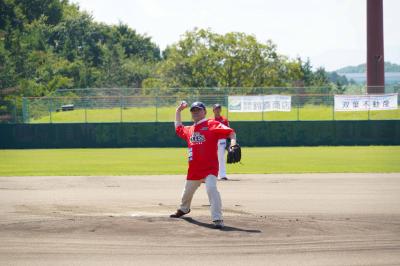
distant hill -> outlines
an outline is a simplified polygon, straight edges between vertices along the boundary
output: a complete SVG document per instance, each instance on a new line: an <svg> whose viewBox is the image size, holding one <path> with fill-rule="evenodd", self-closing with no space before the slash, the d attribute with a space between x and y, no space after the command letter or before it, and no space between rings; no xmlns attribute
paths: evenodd
<svg viewBox="0 0 400 266"><path fill-rule="evenodd" d="M338 73L365 73L366 71L366 64L359 64L361 65L353 66L346 66L335 71ZM400 65L393 63L389 62L385 62L385 72L400 72Z"/></svg>

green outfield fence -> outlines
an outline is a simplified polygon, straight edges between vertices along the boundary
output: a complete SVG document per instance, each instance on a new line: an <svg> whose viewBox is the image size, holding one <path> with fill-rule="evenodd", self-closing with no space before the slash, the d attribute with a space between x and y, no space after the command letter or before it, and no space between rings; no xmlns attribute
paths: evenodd
<svg viewBox="0 0 400 266"><path fill-rule="evenodd" d="M339 112L334 112L334 96L338 92L332 91L332 87L299 87L297 88L198 88L136 89L132 88L124 89L119 88L115 89L106 88L58 90L47 97L26 97L22 99L21 110L23 123L90 123L113 122L169 122L174 120L175 108L182 99L190 103L196 101L203 101L207 106L211 117L211 106L216 103L220 103L223 107L223 115L227 116L230 121L288 121L329 120L400 120L400 110ZM291 112L258 112L246 113L228 112L228 97L238 95L291 95ZM351 89L340 92L350 94L365 94L364 86L357 89ZM385 88L385 92L399 92L399 87L394 86ZM183 112L183 121L190 121L190 112ZM73 110L63 111L63 106L73 106Z"/></svg>
<svg viewBox="0 0 400 266"><path fill-rule="evenodd" d="M0 124L0 148L4 149L27 148L73 148L138 147L186 147L184 141L176 136L172 122L136 122L134 123L78 123L56 124ZM239 143L243 146L288 146L349 145L400 145L400 120L372 120L368 121L272 121L268 122L258 121L240 121L232 122L231 125L237 133Z"/></svg>

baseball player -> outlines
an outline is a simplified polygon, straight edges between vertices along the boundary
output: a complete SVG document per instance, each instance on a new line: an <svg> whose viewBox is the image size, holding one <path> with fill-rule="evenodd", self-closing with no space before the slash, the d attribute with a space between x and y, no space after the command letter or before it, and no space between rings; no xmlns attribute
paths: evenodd
<svg viewBox="0 0 400 266"><path fill-rule="evenodd" d="M225 156L225 152L227 140L226 138L223 138L218 140L218 153L219 169L218 178L221 180L228 180L227 176L226 175L226 167L225 162L226 164ZM229 127L229 120L221 115L222 108L220 104L214 104L213 106L214 120L215 120L223 124L228 127Z"/></svg>
<svg viewBox="0 0 400 266"><path fill-rule="evenodd" d="M218 163L217 146L218 140L222 138L231 138L232 145L236 144L236 135L234 130L214 120L206 118L206 106L201 102L195 102L191 105L190 110L194 124L190 126L183 126L181 119L181 111L187 107L187 102L182 102L176 110L175 128L176 134L187 142L188 148L188 156L189 166L185 186L182 195L181 203L179 209L173 214L169 216L173 218L178 218L190 212L191 201L195 192L204 181L210 204L211 218L216 228L221 229L224 225L223 221L221 197L217 188Z"/></svg>

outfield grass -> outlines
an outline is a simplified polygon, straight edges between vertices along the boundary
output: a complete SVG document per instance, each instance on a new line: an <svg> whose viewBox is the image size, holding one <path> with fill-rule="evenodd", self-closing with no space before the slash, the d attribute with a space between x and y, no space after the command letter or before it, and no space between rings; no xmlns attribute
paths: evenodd
<svg viewBox="0 0 400 266"><path fill-rule="evenodd" d="M121 108L103 109L78 109L73 111L63 112L52 112L50 118L50 113L39 118L31 119L30 123L47 123L51 122L56 123L83 122L121 122L136 122L159 121L173 121L175 116L175 107L161 107L156 109L155 107L136 107L138 108L119 109ZM228 116L230 121L257 121L264 120L268 121L303 120L365 120L370 119L374 120L387 119L400 119L400 109L394 110L362 112L333 112L332 107L326 106L321 106L307 105L302 108L294 108L289 112L238 113L232 112L227 113L225 107L223 115ZM190 121L190 113L184 110L182 118L185 121ZM210 109L208 116L212 116Z"/></svg>
<svg viewBox="0 0 400 266"><path fill-rule="evenodd" d="M36 150L0 150L0 176L57 176L80 175L143 175L148 174L152 175L167 174L185 174L187 169L186 148L126 148L122 149L58 149ZM400 146L360 146L342 147L281 147L243 148L243 157L242 164L228 165L227 172L233 174L245 173L249 174L272 173L332 173L355 172L400 172Z"/></svg>

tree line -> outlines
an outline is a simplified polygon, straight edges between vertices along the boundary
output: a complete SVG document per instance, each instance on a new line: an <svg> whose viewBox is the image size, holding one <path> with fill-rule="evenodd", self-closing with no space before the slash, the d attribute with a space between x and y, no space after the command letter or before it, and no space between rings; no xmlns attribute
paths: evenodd
<svg viewBox="0 0 400 266"><path fill-rule="evenodd" d="M346 66L335 71L338 73L366 73L366 64L364 63L365 64L360 64L356 66ZM389 62L385 62L384 65L384 71L387 72L400 72L400 65L393 63Z"/></svg>
<svg viewBox="0 0 400 266"><path fill-rule="evenodd" d="M313 70L310 61L299 58L291 59L279 53L275 44L270 40L264 43L258 41L253 35L237 32L218 34L209 29L194 29L185 33L180 40L161 51L157 44L148 36L140 34L125 24L112 25L96 22L91 15L80 10L78 5L65 0L0 0L0 120L7 120L13 109L21 107L21 97L38 96L45 96L59 89L129 87L141 88L148 92L154 87L172 93L180 88L197 87L252 87L327 86L331 89L341 91L348 82L346 78L335 73L328 73L322 68Z"/></svg>

